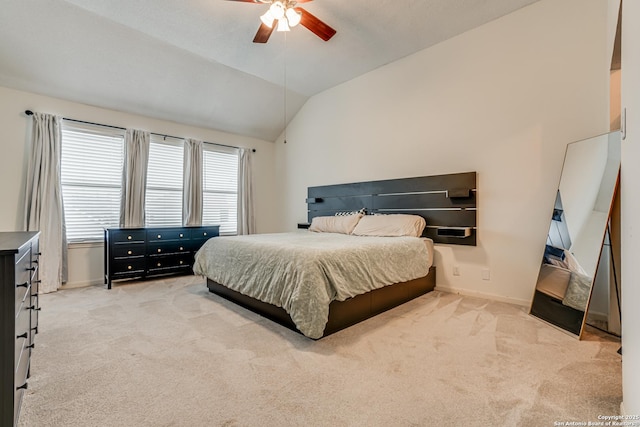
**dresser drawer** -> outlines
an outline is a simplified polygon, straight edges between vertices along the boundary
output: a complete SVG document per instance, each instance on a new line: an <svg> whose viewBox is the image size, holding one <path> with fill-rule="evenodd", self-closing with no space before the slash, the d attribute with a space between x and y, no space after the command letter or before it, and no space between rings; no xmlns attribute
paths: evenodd
<svg viewBox="0 0 640 427"><path fill-rule="evenodd" d="M23 303L16 318L15 341L15 361L17 362L22 352L26 350L27 345L31 344L30 335L30 312L33 311L29 309L28 303Z"/></svg>
<svg viewBox="0 0 640 427"><path fill-rule="evenodd" d="M147 245L147 252L150 256L154 256L168 254L176 254L189 252L190 249L186 242L182 241L174 241L162 242L157 241L151 242Z"/></svg>
<svg viewBox="0 0 640 427"><path fill-rule="evenodd" d="M116 244L120 243L135 242L144 242L145 238L145 229L131 229L127 230L125 229L123 230L110 230L110 238L112 242Z"/></svg>
<svg viewBox="0 0 640 427"><path fill-rule="evenodd" d="M219 234L219 226L212 226L210 227L205 227L194 229L192 230L192 234L191 249L194 253L198 251L207 240L213 237L217 237Z"/></svg>
<svg viewBox="0 0 640 427"><path fill-rule="evenodd" d="M150 242L158 241L177 240L189 240L189 234L187 230L183 228L164 228L162 229L151 229L147 230L147 241Z"/></svg>
<svg viewBox="0 0 640 427"><path fill-rule="evenodd" d="M150 274L153 274L161 272L178 270L185 269L190 269L192 264L192 255L188 253L186 254L162 256L155 257L149 260L148 270Z"/></svg>
<svg viewBox="0 0 640 427"><path fill-rule="evenodd" d="M205 241L212 237L217 237L219 234L219 226L206 226L204 227L200 227L191 229L191 238Z"/></svg>
<svg viewBox="0 0 640 427"><path fill-rule="evenodd" d="M15 390L14 399L14 420L16 425L18 419L24 393L26 392L27 382L27 375L30 361L28 349L25 348L20 359L15 372L13 385Z"/></svg>
<svg viewBox="0 0 640 427"><path fill-rule="evenodd" d="M27 343L25 342L16 361L16 364L14 378L14 382L16 389L24 385L26 382L30 356L29 351L27 347Z"/></svg>
<svg viewBox="0 0 640 427"><path fill-rule="evenodd" d="M18 284L16 285L15 296L15 313L16 318L20 310L20 307L22 303L28 304L30 300L31 288L30 290L30 285L27 281L26 283Z"/></svg>
<svg viewBox="0 0 640 427"><path fill-rule="evenodd" d="M122 243L113 245L111 251L111 255L115 258L120 258L141 256L145 256L145 245L143 241L139 243L127 243L129 244Z"/></svg>
<svg viewBox="0 0 640 427"><path fill-rule="evenodd" d="M122 259L114 260L112 264L112 268L111 275L140 274L144 273L146 264L145 258L136 258L134 259Z"/></svg>
<svg viewBox="0 0 640 427"><path fill-rule="evenodd" d="M31 271L35 271L35 267L32 267L31 258L27 250L27 253L23 253L21 257L16 256L15 274L15 278L16 284L19 284L27 282L30 280Z"/></svg>

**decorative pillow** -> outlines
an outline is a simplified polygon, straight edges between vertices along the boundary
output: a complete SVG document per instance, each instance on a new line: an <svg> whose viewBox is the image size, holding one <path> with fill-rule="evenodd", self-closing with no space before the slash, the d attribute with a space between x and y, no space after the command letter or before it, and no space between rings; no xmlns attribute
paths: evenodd
<svg viewBox="0 0 640 427"><path fill-rule="evenodd" d="M352 233L353 235L366 236L409 236L420 237L423 231L426 226L426 222L424 218L416 215L398 214L390 214L388 215L368 215L363 217L356 225Z"/></svg>
<svg viewBox="0 0 640 427"><path fill-rule="evenodd" d="M350 234L356 226L358 222L363 216L362 214L356 214L354 215L326 216L313 217L309 229L310 231L321 232L328 232L335 233Z"/></svg>
<svg viewBox="0 0 640 427"><path fill-rule="evenodd" d="M367 214L367 212L366 208L361 208L360 210L354 211L340 211L335 213L335 216L343 216L360 214L365 215Z"/></svg>

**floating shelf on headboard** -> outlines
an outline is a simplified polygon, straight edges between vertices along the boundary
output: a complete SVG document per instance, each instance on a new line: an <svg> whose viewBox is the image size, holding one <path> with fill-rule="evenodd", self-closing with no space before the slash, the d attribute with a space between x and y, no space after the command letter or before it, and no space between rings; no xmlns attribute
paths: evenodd
<svg viewBox="0 0 640 427"><path fill-rule="evenodd" d="M477 197L476 180L476 172L452 174L332 185L309 187L307 196L308 214L308 221L317 216L334 215L338 212L355 211L365 208L369 214L391 214L398 213L419 215L425 218L427 226L423 235L438 243L476 246L476 201Z"/></svg>

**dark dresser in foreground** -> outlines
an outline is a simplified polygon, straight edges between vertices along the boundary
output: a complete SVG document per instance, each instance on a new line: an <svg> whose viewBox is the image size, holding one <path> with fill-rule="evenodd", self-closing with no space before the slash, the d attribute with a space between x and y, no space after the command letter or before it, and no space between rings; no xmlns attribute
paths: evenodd
<svg viewBox="0 0 640 427"><path fill-rule="evenodd" d="M23 395L27 387L27 379L29 375L31 353L34 347L34 336L37 332L38 324L38 282L39 232L0 232L0 376L0 426L16 426L18 419Z"/></svg>
<svg viewBox="0 0 640 427"><path fill-rule="evenodd" d="M219 235L219 225L209 226L136 228L113 228L105 229L105 254L104 258L105 268L105 282L110 290L113 280L135 278L143 278L160 275L192 273L195 253L208 239Z"/></svg>

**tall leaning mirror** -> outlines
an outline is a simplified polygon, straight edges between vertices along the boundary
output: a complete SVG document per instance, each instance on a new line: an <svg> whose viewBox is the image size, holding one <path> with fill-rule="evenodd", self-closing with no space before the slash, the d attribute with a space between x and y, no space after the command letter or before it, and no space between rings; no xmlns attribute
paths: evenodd
<svg viewBox="0 0 640 427"><path fill-rule="evenodd" d="M619 179L621 137L619 131L568 144L558 190L552 212L550 225L530 313L534 316L579 338L584 328L588 309L593 293L594 282L607 232L612 205Z"/></svg>

